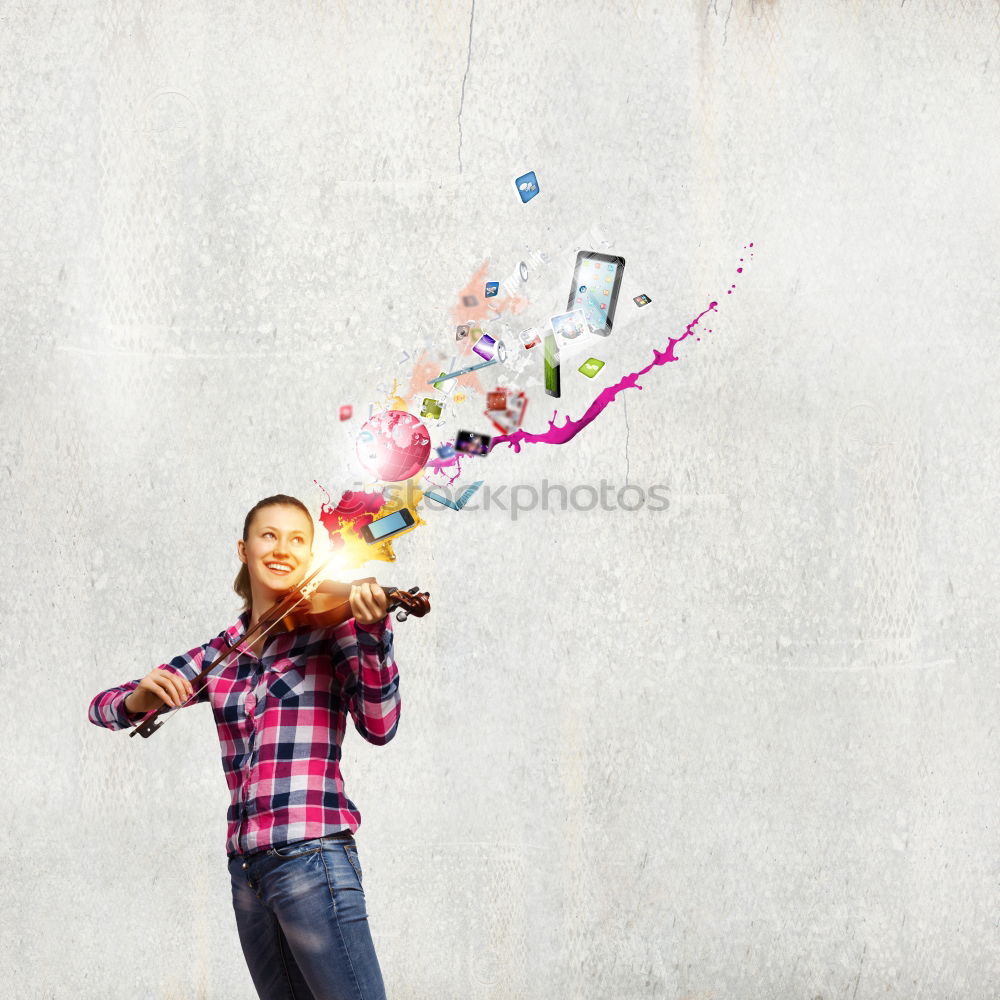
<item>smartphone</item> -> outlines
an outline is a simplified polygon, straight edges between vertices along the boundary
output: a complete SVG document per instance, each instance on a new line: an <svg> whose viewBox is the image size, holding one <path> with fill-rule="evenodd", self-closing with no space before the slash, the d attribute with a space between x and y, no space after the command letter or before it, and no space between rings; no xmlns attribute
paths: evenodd
<svg viewBox="0 0 1000 1000"><path fill-rule="evenodd" d="M572 285L567 305L567 311L582 309L592 331L602 336L609 336L612 331L613 320L625 262L624 258L590 251L578 251Z"/></svg>
<svg viewBox="0 0 1000 1000"><path fill-rule="evenodd" d="M375 519L369 524L364 526L361 531L362 537L368 544L373 544L399 534L414 526L415 522L411 513L405 508L392 513Z"/></svg>
<svg viewBox="0 0 1000 1000"><path fill-rule="evenodd" d="M544 345L544 371L545 391L549 396L560 397L561 387L559 358L555 335L550 333L545 336Z"/></svg>
<svg viewBox="0 0 1000 1000"><path fill-rule="evenodd" d="M463 430L458 430L454 444L454 450L465 454L484 455L489 453L492 436Z"/></svg>

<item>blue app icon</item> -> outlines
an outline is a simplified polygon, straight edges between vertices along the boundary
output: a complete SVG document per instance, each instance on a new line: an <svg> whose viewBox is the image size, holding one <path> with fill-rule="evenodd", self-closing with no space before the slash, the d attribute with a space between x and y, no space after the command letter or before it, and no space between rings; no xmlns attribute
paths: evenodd
<svg viewBox="0 0 1000 1000"><path fill-rule="evenodd" d="M582 293L586 291L586 287L588 287L584 285L580 285L582 286L579 286L579 292Z"/></svg>
<svg viewBox="0 0 1000 1000"><path fill-rule="evenodd" d="M522 202L526 203L539 193L538 183L534 172L531 171L521 176L516 178L514 182Z"/></svg>
<svg viewBox="0 0 1000 1000"><path fill-rule="evenodd" d="M499 283L495 281L491 282L487 282L485 286L485 297L495 297L498 293Z"/></svg>

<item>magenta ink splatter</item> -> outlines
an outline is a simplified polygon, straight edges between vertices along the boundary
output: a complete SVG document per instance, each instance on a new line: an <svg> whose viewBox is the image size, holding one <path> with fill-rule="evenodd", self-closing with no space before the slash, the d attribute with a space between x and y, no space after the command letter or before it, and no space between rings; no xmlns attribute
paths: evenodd
<svg viewBox="0 0 1000 1000"><path fill-rule="evenodd" d="M452 456L444 459L438 459L427 463L426 469L430 469L433 473L448 476L447 484L438 484L441 485L450 485L461 475L461 459L463 456L456 452ZM445 470L454 467L456 468L455 474L450 476Z"/></svg>
<svg viewBox="0 0 1000 1000"><path fill-rule="evenodd" d="M643 389L637 383L638 379L656 367L677 360L674 351L676 345L692 334L702 317L717 309L718 303L713 300L708 307L687 325L684 334L677 338L671 338L665 350L661 352L653 348L654 360L643 369L625 376L615 384L602 390L590 405L582 417L576 420L568 417L562 427L556 425L557 412L549 422L549 429L541 433L532 433L519 429L508 435L500 435L492 439L491 450L500 444L506 444L519 453L522 443L566 444L595 419L622 391L631 388Z"/></svg>
<svg viewBox="0 0 1000 1000"><path fill-rule="evenodd" d="M461 474L461 457L458 453L454 453L445 459L440 458L427 462L424 468L436 474L440 474L447 477L447 485L451 485ZM453 475L450 475L444 470L456 467ZM443 445L453 445L454 441L446 441Z"/></svg>

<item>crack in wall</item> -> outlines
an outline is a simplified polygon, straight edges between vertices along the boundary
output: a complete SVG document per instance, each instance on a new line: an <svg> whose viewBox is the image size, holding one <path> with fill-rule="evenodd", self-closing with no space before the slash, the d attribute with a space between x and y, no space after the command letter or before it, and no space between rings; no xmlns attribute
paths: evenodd
<svg viewBox="0 0 1000 1000"><path fill-rule="evenodd" d="M465 88L471 62L471 51L473 27L475 8L475 0L472 0L470 19L469 37L467 51L467 63L462 82L460 106L458 114L459 144L458 148L459 170L461 175L463 169L461 153L463 137L462 120L462 116L464 108Z"/></svg>

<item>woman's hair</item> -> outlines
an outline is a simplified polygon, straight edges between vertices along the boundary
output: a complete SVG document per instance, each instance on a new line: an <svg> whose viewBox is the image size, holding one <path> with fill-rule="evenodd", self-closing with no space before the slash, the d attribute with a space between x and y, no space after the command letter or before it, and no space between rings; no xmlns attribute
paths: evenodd
<svg viewBox="0 0 1000 1000"><path fill-rule="evenodd" d="M247 541L250 526L257 511L273 505L280 505L296 507L305 513L312 527L312 515L303 502L294 497L282 494L278 494L261 500L247 513L243 527L242 540ZM243 601L243 610L251 608L252 594L248 567L244 562L241 566L233 585L234 590Z"/></svg>

